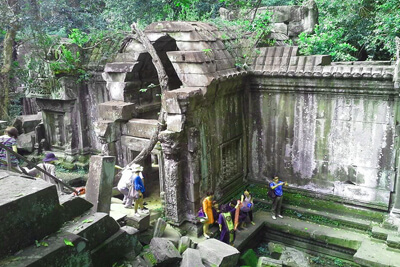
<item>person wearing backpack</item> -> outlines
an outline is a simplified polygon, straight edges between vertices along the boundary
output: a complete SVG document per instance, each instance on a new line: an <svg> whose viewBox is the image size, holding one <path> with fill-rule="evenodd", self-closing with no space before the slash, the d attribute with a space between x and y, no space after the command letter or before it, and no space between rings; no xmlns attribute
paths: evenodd
<svg viewBox="0 0 400 267"><path fill-rule="evenodd" d="M271 209L272 215L272 219L276 220L276 217L283 218L281 214L281 208L283 196L283 191L282 187L285 185L286 186L289 184L286 182L280 181L278 176L274 176L273 181L269 184L270 188L270 192L268 193L273 193L271 194L276 196L272 197L273 201L272 206L272 211Z"/></svg>
<svg viewBox="0 0 400 267"><path fill-rule="evenodd" d="M241 197L241 203L244 205L241 207L241 211L245 213L249 218L252 225L256 225L255 224L253 220L253 206L254 208L253 198L248 189L249 188L246 188L243 193Z"/></svg>

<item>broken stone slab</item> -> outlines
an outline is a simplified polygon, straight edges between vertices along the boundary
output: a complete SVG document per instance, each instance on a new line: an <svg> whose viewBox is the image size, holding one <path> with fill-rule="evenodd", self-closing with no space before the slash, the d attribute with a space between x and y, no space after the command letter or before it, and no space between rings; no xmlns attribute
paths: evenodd
<svg viewBox="0 0 400 267"><path fill-rule="evenodd" d="M180 267L205 267L205 266L202 262L201 256L199 251L195 249L189 248L187 248L183 253L181 262Z"/></svg>
<svg viewBox="0 0 400 267"><path fill-rule="evenodd" d="M133 252L138 242L136 234L130 234L131 231L125 228L126 229L119 229L116 233L111 236L96 248L97 249L92 250L92 260L94 266L111 266L117 261L123 257L127 254Z"/></svg>
<svg viewBox="0 0 400 267"><path fill-rule="evenodd" d="M260 257L258 260L257 267L282 267L283 265L282 261L266 257Z"/></svg>
<svg viewBox="0 0 400 267"><path fill-rule="evenodd" d="M57 234L56 234L42 240L38 240L38 244L33 244L25 249L16 256L11 257L0 262L0 266L16 267L25 266L41 266L45 267L50 266L58 267L67 266L92 266L91 255L85 239L77 235L66 232L62 232Z"/></svg>
<svg viewBox="0 0 400 267"><path fill-rule="evenodd" d="M104 212L108 214L110 212L111 198L115 169L115 157L107 156L91 156L90 160L89 173L89 177L86 186L86 190L85 199L94 205L93 206L92 210L96 212Z"/></svg>
<svg viewBox="0 0 400 267"><path fill-rule="evenodd" d="M88 210L93 207L93 204L92 204L81 197L70 195L61 195L60 198L60 203L62 207L62 217L63 217L62 221L64 222L69 221L78 216L81 215Z"/></svg>
<svg viewBox="0 0 400 267"><path fill-rule="evenodd" d="M119 122L107 120L99 120L94 123L94 130L97 136L99 137L107 143L110 143L115 142L120 139L121 135L121 125Z"/></svg>
<svg viewBox="0 0 400 267"><path fill-rule="evenodd" d="M144 119L130 119L123 127L122 134L131 136L135 137L144 138L150 139L158 127L158 120Z"/></svg>
<svg viewBox="0 0 400 267"><path fill-rule="evenodd" d="M120 228L128 234L129 235L138 237L137 236L139 235L139 231L135 228L130 226L124 226ZM135 253L138 254L142 251L143 247L139 241L137 237L136 240L134 248Z"/></svg>
<svg viewBox="0 0 400 267"><path fill-rule="evenodd" d="M198 245L198 249L200 253L203 262L206 266L210 266L227 267L236 266L240 256L240 252L235 248L214 238L212 238L201 242Z"/></svg>
<svg viewBox="0 0 400 267"><path fill-rule="evenodd" d="M0 171L0 206L0 234L1 238L0 247L0 259L4 256L9 255L35 243L35 240L39 240L52 233L56 232L63 223L61 213L56 186L41 179L29 179L18 176L13 173Z"/></svg>
<svg viewBox="0 0 400 267"><path fill-rule="evenodd" d="M178 250L180 254L183 254L184 253L186 249L190 248L192 245L192 240L187 236L182 236L179 242L178 246Z"/></svg>
<svg viewBox="0 0 400 267"><path fill-rule="evenodd" d="M99 104L98 108L99 112L99 117L103 120L115 121L119 120L126 121L132 119L135 113L135 106L133 103L129 103L121 101L110 101L103 103Z"/></svg>
<svg viewBox="0 0 400 267"><path fill-rule="evenodd" d="M174 132L181 132L183 129L185 121L185 116L180 114L176 114L178 115L168 115L167 118L167 130Z"/></svg>
<svg viewBox="0 0 400 267"><path fill-rule="evenodd" d="M156 259L158 263L161 263L166 266L176 266L181 259L182 258L180 254L172 242L163 238L153 238L150 243L150 251L152 252Z"/></svg>
<svg viewBox="0 0 400 267"><path fill-rule="evenodd" d="M65 230L74 234L81 236L87 240L88 240L88 245L91 250L98 246L112 235L116 233L120 228L117 222L107 214L98 212L96 213L87 215L75 220L77 221L65 229Z"/></svg>
<svg viewBox="0 0 400 267"><path fill-rule="evenodd" d="M304 252L298 250L293 248L287 247L283 252L281 256L280 260L282 260L284 266L297 267L309 267L310 265L308 260Z"/></svg>
<svg viewBox="0 0 400 267"><path fill-rule="evenodd" d="M135 227L135 228L141 232L142 232L148 229L150 225L150 214L143 214L139 217L136 216L132 214L129 214L126 218L127 225Z"/></svg>
<svg viewBox="0 0 400 267"><path fill-rule="evenodd" d="M240 257L240 258L239 262L241 266L257 266L258 262L258 258L256 254L253 249L249 249L243 253Z"/></svg>
<svg viewBox="0 0 400 267"><path fill-rule="evenodd" d="M33 132L35 131L35 127L42 121L42 113L40 112L34 115L25 115L19 116L14 120L13 125L17 129L20 134Z"/></svg>
<svg viewBox="0 0 400 267"><path fill-rule="evenodd" d="M158 218L155 226L154 231L153 237L162 237L166 228L167 224L165 220L161 218Z"/></svg>
<svg viewBox="0 0 400 267"><path fill-rule="evenodd" d="M268 251L269 251L272 258L279 260L283 252L286 248L283 244L273 243L275 242L269 242L268 245Z"/></svg>
<svg viewBox="0 0 400 267"><path fill-rule="evenodd" d="M35 131L24 134L20 134L17 139L17 146L18 150L21 150L26 152L31 153L34 151L36 133L34 132Z"/></svg>

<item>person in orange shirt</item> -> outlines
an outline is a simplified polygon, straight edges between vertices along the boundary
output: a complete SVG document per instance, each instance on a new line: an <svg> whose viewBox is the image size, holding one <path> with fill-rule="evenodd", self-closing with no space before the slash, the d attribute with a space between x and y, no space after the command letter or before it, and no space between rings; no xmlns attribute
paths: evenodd
<svg viewBox="0 0 400 267"><path fill-rule="evenodd" d="M203 201L203 210L206 217L206 219L203 223L203 233L204 237L209 238L210 238L209 233L209 225L214 223L213 211L212 210L214 193L212 192L207 192L207 195Z"/></svg>

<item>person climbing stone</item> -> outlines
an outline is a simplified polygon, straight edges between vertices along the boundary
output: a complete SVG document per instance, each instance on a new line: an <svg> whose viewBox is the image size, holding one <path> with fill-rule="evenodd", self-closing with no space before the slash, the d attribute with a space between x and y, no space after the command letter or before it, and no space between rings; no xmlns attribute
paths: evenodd
<svg viewBox="0 0 400 267"><path fill-rule="evenodd" d="M289 184L286 182L280 181L278 176L274 176L273 180L270 184L270 189L274 191L275 195L274 200L273 198L272 208L271 213L272 211L272 219L276 220L276 217L283 218L283 216L281 214L281 208L283 197L283 191L282 187L283 185L287 186Z"/></svg>
<svg viewBox="0 0 400 267"><path fill-rule="evenodd" d="M214 218L212 209L214 193L211 191L209 192L207 192L202 204L203 208L203 211L206 217L206 220L204 220L203 225L203 233L204 237L209 238L210 238L209 227L209 225L214 223Z"/></svg>
<svg viewBox="0 0 400 267"><path fill-rule="evenodd" d="M4 135L0 136L0 143L16 152L17 152L17 144L16 146L18 135L18 130L14 127L6 127ZM0 169L6 169L7 167L7 161L6 150L2 148L0 148ZM18 160L15 156L10 153L11 166L15 168L18 168L18 164L19 164Z"/></svg>
<svg viewBox="0 0 400 267"><path fill-rule="evenodd" d="M253 220L253 206L254 208L253 198L248 189L246 188L243 193L241 197L241 202L243 206L241 207L241 211L242 211L249 217L251 225L255 225L255 224Z"/></svg>
<svg viewBox="0 0 400 267"><path fill-rule="evenodd" d="M55 155L55 154L50 152L46 154L43 160L43 163L38 164L37 166L42 169L44 170L53 176L56 177L56 173L55 172L56 168L54 164L54 162L58 160L58 159ZM58 192L62 192L63 188L63 185L44 173L35 168L29 169L25 167L26 168L24 168L27 174L34 177L38 176L40 174L41 178L46 181L48 182L56 185Z"/></svg>

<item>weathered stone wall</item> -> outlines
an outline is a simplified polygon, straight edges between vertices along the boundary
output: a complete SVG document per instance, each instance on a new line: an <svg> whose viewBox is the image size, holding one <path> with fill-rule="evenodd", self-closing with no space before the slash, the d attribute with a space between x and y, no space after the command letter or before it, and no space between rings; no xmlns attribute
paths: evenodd
<svg viewBox="0 0 400 267"><path fill-rule="evenodd" d="M251 90L249 102L249 150L251 154L249 165L251 180L266 181L276 174L294 186L318 192L332 194L363 203L385 207L389 207L389 199L395 183L396 135L396 122L398 98L391 79L394 67L383 63L379 65L365 63L329 64L316 56L313 60L293 54L289 57L281 56L291 54L270 48L262 56L264 60L258 59L255 68L260 70L251 80Z"/></svg>

